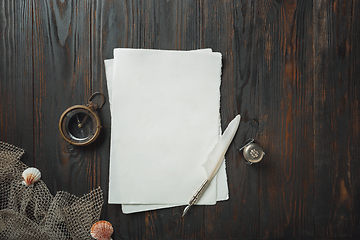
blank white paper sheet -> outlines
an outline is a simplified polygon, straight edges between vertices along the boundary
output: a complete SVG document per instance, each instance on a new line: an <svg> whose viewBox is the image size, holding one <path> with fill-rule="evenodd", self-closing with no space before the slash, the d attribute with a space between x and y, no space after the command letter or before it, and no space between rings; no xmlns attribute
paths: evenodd
<svg viewBox="0 0 360 240"><path fill-rule="evenodd" d="M122 204L123 213L130 213L134 212L187 204L191 197L199 187L206 177L205 169L201 166L206 160L208 155L219 138L220 128L220 113L221 53L215 53L208 49L195 51L174 51L135 49L114 49L114 59L105 61L112 118L111 125L110 169L109 184L109 204ZM228 190L224 163L218 174L219 179L213 181L198 204L215 204L217 200L228 200Z"/></svg>

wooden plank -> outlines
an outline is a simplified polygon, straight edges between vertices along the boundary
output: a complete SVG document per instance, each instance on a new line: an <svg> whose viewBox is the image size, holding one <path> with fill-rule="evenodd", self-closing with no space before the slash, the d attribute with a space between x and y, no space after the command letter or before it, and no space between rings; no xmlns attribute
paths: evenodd
<svg viewBox="0 0 360 240"><path fill-rule="evenodd" d="M199 22L201 14L201 2L195 1L110 1L97 6L101 9L101 20L96 19L95 26L97 33L101 33L101 35L94 36L95 40L101 37L94 49L98 46L102 49L103 53L98 53L101 59L108 59L113 57L113 49L117 47L147 48L154 49L173 49L189 50L201 48L201 22ZM204 207L195 208L191 210L191 218L181 218L183 207L172 208L155 211L150 211L125 215L121 210L121 206L111 204L104 207L104 211L102 217L113 223L115 231L112 239L203 239L205 234L204 219ZM104 178L106 182L106 192L108 187L108 170L102 167L101 174L102 187L105 185ZM96 69L101 64L98 59L93 63ZM106 80L102 74L102 81ZM107 193L106 194L105 201L107 201ZM104 81L100 85L103 87ZM104 142L105 146L109 142ZM93 75L99 76L99 73Z"/></svg>
<svg viewBox="0 0 360 240"><path fill-rule="evenodd" d="M24 2L10 1L4 1L0 6L0 53L1 51L0 65L0 140L14 145L24 149L25 153L21 160L30 167L34 165L33 146L33 84L32 51L32 5Z"/></svg>
<svg viewBox="0 0 360 240"><path fill-rule="evenodd" d="M204 1L203 14L203 39L205 48L211 47L214 51L221 52L223 60L221 92L221 121L223 130L237 114L241 114L242 120L237 133L226 155L226 167L228 176L229 192L229 201L219 202L214 206L206 206L206 232L205 239L221 239L254 238L259 235L259 178L257 166L249 167L242 158L237 149L249 136L249 127L248 114L256 116L258 112L258 108L252 104L259 98L255 95L249 98L248 89L253 87L251 79L256 79L257 75L252 71L252 67L257 59L255 55L257 48L256 43L259 39L256 34L261 27L260 16L256 14L258 9L255 1Z"/></svg>
<svg viewBox="0 0 360 240"><path fill-rule="evenodd" d="M359 67L360 61L359 35L360 29L360 5L358 1L314 1L314 26L315 72L314 76L315 86L315 197L315 235L320 238L325 237L351 237L356 238L360 237L359 205L360 161L360 134L359 129L360 109L359 105L360 97L360 82L358 78L360 71Z"/></svg>
<svg viewBox="0 0 360 240"><path fill-rule="evenodd" d="M90 27L91 5L86 1L59 2L49 1L32 1L34 11L33 44L34 49L33 53L34 83L34 129L34 152L37 165L42 172L42 178L54 195L59 190L63 190L79 196L89 192L93 186L89 180L92 176L91 167L95 148L82 148L73 146L64 141L59 133L58 124L61 113L70 106L78 104L85 104L92 92L92 82L90 46Z"/></svg>
<svg viewBox="0 0 360 240"><path fill-rule="evenodd" d="M91 182L92 187L101 186L104 196L104 203L100 218L108 221L112 223L114 230L113 239L141 239L142 231L137 230L146 227L142 217L137 216L135 221L131 221L125 217L121 210L121 205L111 205L107 204L108 198L109 164L111 129L111 120L109 100L104 64L103 60L113 58L112 48L118 45L124 39L114 37L120 32L126 32L126 25L122 23L125 22L126 15L125 10L127 5L122 1L116 2L108 1L93 1L91 6L90 29L91 29L89 37L90 41L91 64L92 86L94 92L97 91L102 93L106 96L106 101L103 107L98 111L102 122L102 126L101 133L96 142L89 147L93 148L94 154L90 168L91 174L87 180Z"/></svg>
<svg viewBox="0 0 360 240"><path fill-rule="evenodd" d="M96 6L97 17L92 19L93 23L92 27L93 31L91 38L93 42L91 47L93 54L98 56L93 58L92 67L95 76L93 81L96 81L94 85L101 89L101 90L109 100L106 84L105 70L103 60L113 58L113 48L118 47L124 47L130 41L131 37L129 36L132 31L133 23L130 22L131 16L127 1L104 1ZM101 157L100 162L96 161L100 169L96 169L96 174L100 174L101 187L104 191L104 199L105 203L102 210L101 218L112 223L114 230L113 239L141 239L141 236L144 234L145 224L144 214L133 215L131 219L123 214L121 209L121 205L113 204L107 204L108 198L109 164L109 148L111 136L111 124L109 104L105 104L101 110L100 115L104 125L104 128L99 140L104 146L100 154L97 154L97 158Z"/></svg>
<svg viewBox="0 0 360 240"><path fill-rule="evenodd" d="M259 9L264 19L263 30L258 33L258 37L264 36L256 53L260 56L254 69L258 69L259 73L258 78L251 79L255 84L250 90L254 89L252 95L259 95L259 112L256 116L259 120L259 140L264 148L266 155L260 166L260 229L262 238L312 237L314 233L313 204L313 176L314 152L313 101L314 97L312 72L313 68L312 1L263 1Z"/></svg>

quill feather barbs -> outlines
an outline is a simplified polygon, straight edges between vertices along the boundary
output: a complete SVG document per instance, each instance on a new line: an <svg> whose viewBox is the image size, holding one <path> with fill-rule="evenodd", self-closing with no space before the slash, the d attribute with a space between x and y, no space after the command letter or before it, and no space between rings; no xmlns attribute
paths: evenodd
<svg viewBox="0 0 360 240"><path fill-rule="evenodd" d="M207 174L207 179L210 180L215 176L221 165L223 161L226 152L228 148L234 137L240 122L240 115L237 115L229 124L217 143L209 154L206 162L202 165L204 168Z"/></svg>

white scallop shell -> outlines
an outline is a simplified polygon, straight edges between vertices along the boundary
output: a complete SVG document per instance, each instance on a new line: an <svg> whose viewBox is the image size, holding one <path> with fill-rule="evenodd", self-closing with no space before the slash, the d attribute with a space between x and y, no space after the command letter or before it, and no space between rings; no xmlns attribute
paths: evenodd
<svg viewBox="0 0 360 240"><path fill-rule="evenodd" d="M39 180L40 180L41 176L41 172L36 168L30 167L31 168L27 168L22 174L23 180L24 178L23 184L29 186L33 186L33 184Z"/></svg>
<svg viewBox="0 0 360 240"><path fill-rule="evenodd" d="M96 239L99 240L111 240L111 236L113 233L113 228L110 222L102 220L97 222L92 226L91 231L91 236Z"/></svg>

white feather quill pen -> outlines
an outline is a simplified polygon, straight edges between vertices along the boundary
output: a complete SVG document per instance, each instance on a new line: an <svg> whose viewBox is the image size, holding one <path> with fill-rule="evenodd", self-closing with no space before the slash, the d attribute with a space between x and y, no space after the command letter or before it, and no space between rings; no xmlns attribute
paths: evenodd
<svg viewBox="0 0 360 240"><path fill-rule="evenodd" d="M196 192L190 200L187 206L184 210L182 216L184 216L192 205L194 205L200 198L207 187L218 171L224 159L227 150L234 137L239 125L240 121L240 115L237 115L229 124L224 132L219 139L217 143L209 154L206 162L202 165L206 172L207 178Z"/></svg>

